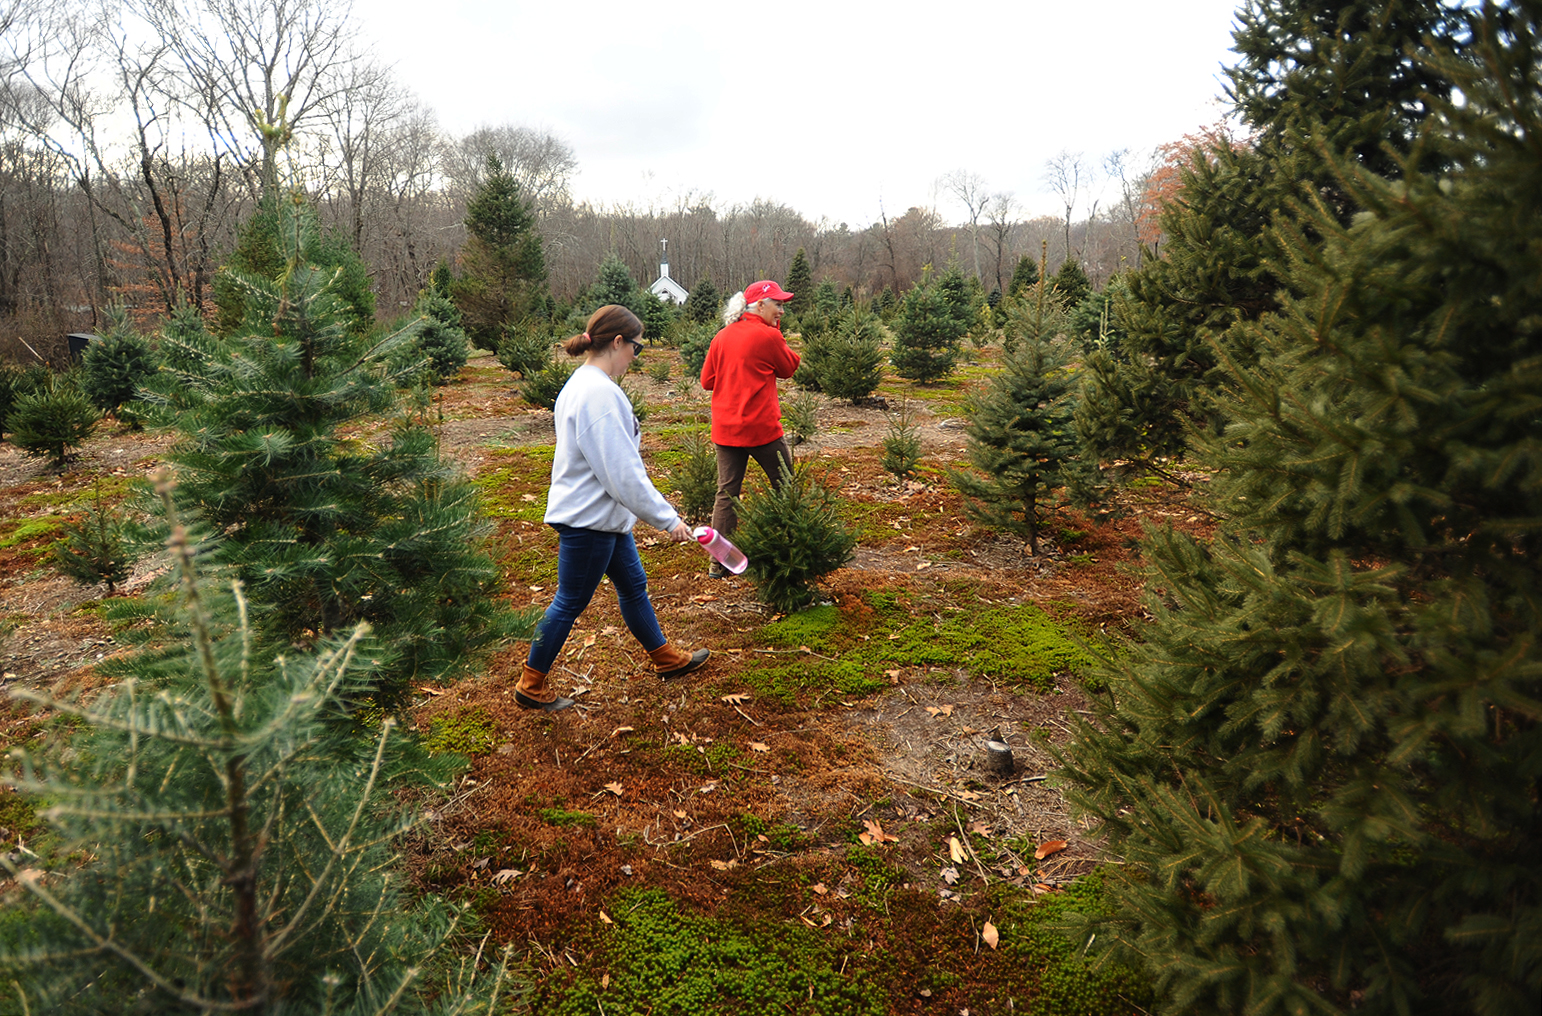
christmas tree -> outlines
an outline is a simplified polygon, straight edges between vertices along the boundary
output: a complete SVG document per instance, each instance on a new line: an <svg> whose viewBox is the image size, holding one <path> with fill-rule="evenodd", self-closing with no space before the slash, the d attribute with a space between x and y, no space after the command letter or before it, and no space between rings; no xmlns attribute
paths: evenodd
<svg viewBox="0 0 1542 1016"><path fill-rule="evenodd" d="M813 273L804 248L800 246L795 253L788 270L785 289L793 294L793 298L788 304L788 312L795 314L812 304Z"/></svg>
<svg viewBox="0 0 1542 1016"><path fill-rule="evenodd" d="M1081 453L1072 421L1073 375L1066 369L1067 345L1030 336L972 403L966 427L968 457L976 471L951 471L948 478L963 495L968 516L988 526L1021 535L1027 542L1030 554L1037 556L1045 502L1054 490L1066 484L1064 474Z"/></svg>
<svg viewBox="0 0 1542 1016"><path fill-rule="evenodd" d="M697 282L690 292L683 310L684 317L691 322L698 324L706 324L716 322L721 308L721 298L717 289L710 276L704 275Z"/></svg>
<svg viewBox="0 0 1542 1016"><path fill-rule="evenodd" d="M1542 994L1542 804L1537 793L1542 724L1542 389L1536 309L1542 296L1542 88L1542 7L1532 3L1464 10L1465 28L1419 56L1420 73L1441 75L1430 117L1390 171L1351 146L1326 162L1336 182L1276 236L1287 257L1268 270L1289 282L1275 314L1241 325L1251 361L1226 359L1225 433L1200 445L1218 471L1208 507L1222 520L1218 537L1203 545L1170 531L1154 531L1145 546L1153 625L1098 673L1110 691L1097 724L1084 724L1065 757L1076 798L1124 864L1111 882L1118 916L1093 931L1142 955L1165 993L1164 1012L1532 1014Z"/></svg>
<svg viewBox="0 0 1542 1016"><path fill-rule="evenodd" d="M1400 160L1434 101L1449 93L1449 83L1430 73L1422 55L1430 39L1452 39L1454 8L1434 0L1391 0L1383 4L1265 0L1247 4L1239 14L1236 50L1243 59L1228 71L1233 98L1248 135L1238 139L1224 133L1195 148L1181 176L1179 194L1160 211L1165 253L1128 276L1129 294L1112 313L1127 333L1124 356L1103 361L1091 375L1094 392L1083 411L1084 436L1101 458L1151 463L1183 452L1191 429L1218 433L1227 423L1216 397L1229 378L1226 361L1246 364L1256 356L1248 324L1278 310L1278 296L1290 286L1289 256L1275 241L1274 225L1298 221L1311 239L1313 227L1298 217L1302 201L1320 200L1343 225L1361 209L1338 181L1328 151L1384 176L1403 173Z"/></svg>
<svg viewBox="0 0 1542 1016"><path fill-rule="evenodd" d="M180 436L168 455L178 479L175 496L184 514L217 540L216 559L246 582L267 634L303 644L368 621L380 656L378 695L385 704L395 702L410 683L438 679L512 628L514 617L494 602L500 575L483 549L474 488L452 464L440 460L433 435L403 416L376 446L338 433L343 426L395 408L394 376L382 366L411 338L407 332L373 345L350 334L344 307L331 293L339 274L309 259L320 238L313 209L297 194L284 201L276 238L283 268L275 279L229 273L248 315L234 334L217 343L185 342L179 354L186 366L157 374L156 384L167 422Z"/></svg>
<svg viewBox="0 0 1542 1016"><path fill-rule="evenodd" d="M495 351L506 326L545 316L547 275L542 240L536 229L532 204L522 196L518 183L496 156L489 156L484 180L467 205L465 222L468 236L462 251L461 275L453 284L455 301L463 316L462 327L476 347Z"/></svg>
<svg viewBox="0 0 1542 1016"><path fill-rule="evenodd" d="M194 577L195 549L172 511L172 552L180 581L179 636L168 648L106 664L113 684L88 702L55 700L26 689L18 695L76 720L67 750L42 759L19 754L8 783L49 803L43 815L63 867L23 866L20 853L0 858L19 890L10 904L14 920L0 934L0 962L16 1012L86 1013L185 1012L495 1012L499 994L508 990L507 956L478 956L468 909L406 894L395 845L421 821L390 795L391 786L445 787L454 765L412 749L386 719L367 743L339 731L336 719L351 692L370 683L365 623L306 651L264 652L239 583L221 592Z"/></svg>
<svg viewBox="0 0 1542 1016"><path fill-rule="evenodd" d="M924 280L906 293L892 325L895 338L890 360L899 377L922 382L932 382L947 376L953 371L960 349L960 343L967 330L967 324L958 317L955 307L939 287Z"/></svg>
<svg viewBox="0 0 1542 1016"><path fill-rule="evenodd" d="M82 392L98 410L118 415L120 419L134 426L138 426L138 414L122 408L137 398L139 388L157 369L158 359L149 342L135 331L127 310L122 307L111 307L107 312L108 328L100 340L91 342L82 354L80 386Z"/></svg>

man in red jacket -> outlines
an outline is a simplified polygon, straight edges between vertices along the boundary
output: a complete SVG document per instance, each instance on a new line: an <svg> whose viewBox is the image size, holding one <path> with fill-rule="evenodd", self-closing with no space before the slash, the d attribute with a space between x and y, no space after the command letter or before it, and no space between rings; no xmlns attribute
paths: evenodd
<svg viewBox="0 0 1542 1016"><path fill-rule="evenodd" d="M711 392L711 434L717 454L718 486L711 525L726 537L737 527L734 499L740 495L749 460L753 458L762 468L775 489L781 485L783 469L792 469L792 457L783 432L776 379L793 377L801 357L789 348L779 328L785 302L794 297L772 280L758 281L732 297L724 311L725 326L712 340L701 374L701 386ZM708 570L712 577L726 577L727 572L715 561Z"/></svg>

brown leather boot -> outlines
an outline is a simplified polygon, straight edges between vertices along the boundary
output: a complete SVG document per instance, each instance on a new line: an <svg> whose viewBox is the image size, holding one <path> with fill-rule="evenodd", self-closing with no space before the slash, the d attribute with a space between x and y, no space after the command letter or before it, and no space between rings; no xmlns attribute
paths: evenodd
<svg viewBox="0 0 1542 1016"><path fill-rule="evenodd" d="M662 646L648 653L655 666L657 675L661 679L667 680L684 675L702 666L710 656L710 650L702 648L690 653L674 648L667 642Z"/></svg>
<svg viewBox="0 0 1542 1016"><path fill-rule="evenodd" d="M558 711L574 705L574 699L559 696L549 687L546 673L536 670L526 663L515 691L516 702L521 708L548 711Z"/></svg>

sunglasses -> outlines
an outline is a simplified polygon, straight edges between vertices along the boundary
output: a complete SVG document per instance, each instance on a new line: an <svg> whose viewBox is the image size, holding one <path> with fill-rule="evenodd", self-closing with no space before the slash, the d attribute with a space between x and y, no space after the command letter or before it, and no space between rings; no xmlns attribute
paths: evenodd
<svg viewBox="0 0 1542 1016"><path fill-rule="evenodd" d="M640 341L632 339L627 339L634 351L634 356L641 356L644 351L644 345Z"/></svg>

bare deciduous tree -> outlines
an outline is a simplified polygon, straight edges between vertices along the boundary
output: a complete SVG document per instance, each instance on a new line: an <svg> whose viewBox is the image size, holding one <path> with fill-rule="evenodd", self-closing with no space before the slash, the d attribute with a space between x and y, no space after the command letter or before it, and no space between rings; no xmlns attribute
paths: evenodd
<svg viewBox="0 0 1542 1016"><path fill-rule="evenodd" d="M1079 199L1086 174L1086 167L1083 153L1073 153L1063 149L1045 163L1046 188L1057 196L1065 210L1063 219L1064 239L1064 259L1069 260L1072 254L1071 231L1074 209Z"/></svg>

